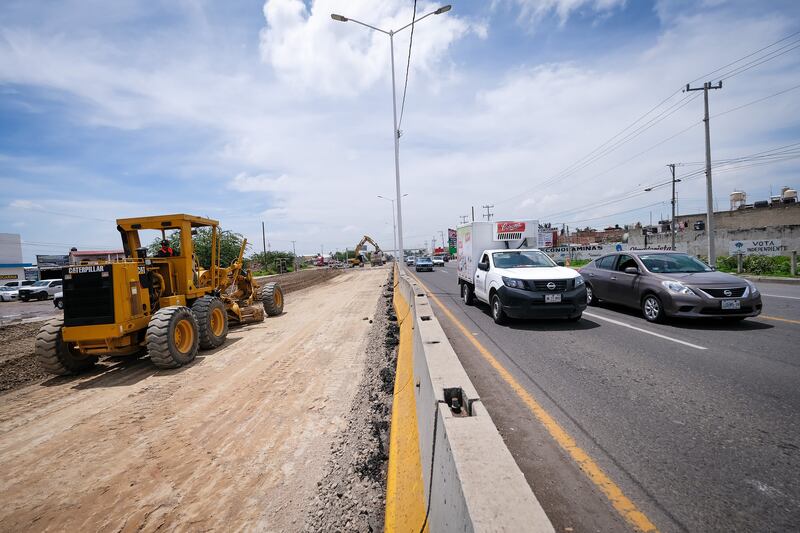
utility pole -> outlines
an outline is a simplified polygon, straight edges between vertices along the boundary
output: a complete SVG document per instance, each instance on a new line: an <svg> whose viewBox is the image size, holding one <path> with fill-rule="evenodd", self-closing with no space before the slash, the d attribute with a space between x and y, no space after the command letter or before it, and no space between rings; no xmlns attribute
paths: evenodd
<svg viewBox="0 0 800 533"><path fill-rule="evenodd" d="M462 215L458 217L460 218L460 224L466 224L469 217L466 215Z"/></svg>
<svg viewBox="0 0 800 533"><path fill-rule="evenodd" d="M490 209L494 207L494 205L483 205L482 208L487 210L486 211L488 212L484 215L483 216L488 220L486 221L491 221L493 215L490 211Z"/></svg>
<svg viewBox="0 0 800 533"><path fill-rule="evenodd" d="M675 169L676 165L674 163L667 166L671 168L672 181L671 179L672 188L671 209L672 209L670 226L671 230L671 250L675 251L675 247L676 229L675 225L676 209L676 186Z"/></svg>
<svg viewBox="0 0 800 533"><path fill-rule="evenodd" d="M265 229L265 225L263 221L262 222L262 240L264 256L264 262L266 263L267 259L266 250Z"/></svg>
<svg viewBox="0 0 800 533"><path fill-rule="evenodd" d="M685 92L702 90L704 93L704 110L705 136L706 168L707 208L707 217L706 230L708 238L708 263L713 269L716 265L716 257L714 235L712 175L711 166L710 127L708 92L711 89L722 89L722 81L719 81L715 86L710 82L704 82L703 87L691 88L687 83Z"/></svg>
<svg viewBox="0 0 800 533"><path fill-rule="evenodd" d="M474 206L472 206L471 209L471 214L472 222L476 221L475 220Z"/></svg>
<svg viewBox="0 0 800 533"><path fill-rule="evenodd" d="M296 272L298 263L295 248L295 242L297 241L292 240L293 250L293 271Z"/></svg>
<svg viewBox="0 0 800 533"><path fill-rule="evenodd" d="M439 233L440 233L441 241L441 246L443 249L443 253L448 253L448 251L445 246L444 232L440 230Z"/></svg>

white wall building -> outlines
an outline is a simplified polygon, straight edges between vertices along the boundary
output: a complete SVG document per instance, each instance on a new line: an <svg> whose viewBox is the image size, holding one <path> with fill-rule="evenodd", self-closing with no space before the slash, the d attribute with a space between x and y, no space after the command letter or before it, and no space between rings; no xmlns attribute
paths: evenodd
<svg viewBox="0 0 800 533"><path fill-rule="evenodd" d="M23 263L22 258L22 252L21 239L20 234L0 233L0 285L4 285L7 281L21 280L25 280L25 267L33 266L29 263Z"/></svg>

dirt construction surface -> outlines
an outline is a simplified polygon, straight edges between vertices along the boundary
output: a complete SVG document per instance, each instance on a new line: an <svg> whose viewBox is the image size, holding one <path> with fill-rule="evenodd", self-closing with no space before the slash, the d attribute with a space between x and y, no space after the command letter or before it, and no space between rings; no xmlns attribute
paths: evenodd
<svg viewBox="0 0 800 533"><path fill-rule="evenodd" d="M382 268L345 273L325 283L287 296L285 314L245 328L232 329L223 348L200 353L194 365L171 371L157 371L147 359L118 362L79 378L54 378L0 395L0 531L85 531L226 530L293 531L302 529L308 506L316 496L332 446L344 427L363 369L371 322L389 270Z"/></svg>

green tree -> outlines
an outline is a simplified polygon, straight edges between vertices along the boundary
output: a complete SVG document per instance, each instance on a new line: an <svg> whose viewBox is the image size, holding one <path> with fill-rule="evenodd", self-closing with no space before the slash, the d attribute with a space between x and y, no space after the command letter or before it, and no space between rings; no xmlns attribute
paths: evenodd
<svg viewBox="0 0 800 533"><path fill-rule="evenodd" d="M251 255L250 260L251 265L254 271L259 274L271 274L283 272L290 272L294 270L295 256L291 252L273 251L269 251L265 253L261 252L255 253Z"/></svg>
<svg viewBox="0 0 800 533"><path fill-rule="evenodd" d="M225 230L219 230L218 235L220 250L220 263L221 267L227 267L237 258L244 238L241 234ZM198 228L195 235L192 238L196 256L200 264L204 268L210 268L211 263L212 239L212 228ZM180 253L180 232L177 231L167 236L171 246L176 253ZM155 256L160 248L161 238L156 238L148 247L151 255Z"/></svg>

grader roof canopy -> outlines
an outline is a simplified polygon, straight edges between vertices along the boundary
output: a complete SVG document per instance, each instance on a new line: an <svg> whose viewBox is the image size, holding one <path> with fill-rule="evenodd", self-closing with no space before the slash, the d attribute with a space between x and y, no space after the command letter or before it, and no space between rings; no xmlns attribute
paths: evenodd
<svg viewBox="0 0 800 533"><path fill-rule="evenodd" d="M215 220L186 214L174 214L172 215L164 215L121 219L117 219L118 226L125 230L152 229L150 230L172 229L176 229L180 228L182 222L188 221L192 227L196 227L219 226L219 222Z"/></svg>

